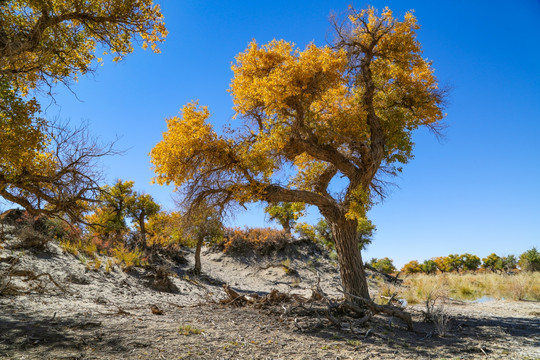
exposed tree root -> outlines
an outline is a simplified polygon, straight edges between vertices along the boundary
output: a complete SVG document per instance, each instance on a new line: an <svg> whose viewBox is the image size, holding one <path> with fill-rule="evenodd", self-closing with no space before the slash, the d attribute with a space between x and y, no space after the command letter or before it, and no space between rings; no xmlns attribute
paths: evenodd
<svg viewBox="0 0 540 360"><path fill-rule="evenodd" d="M308 299L296 294L286 294L274 289L268 294L264 296L261 296L255 293L246 295L241 295L227 285L224 285L223 288L228 297L228 298L221 300L221 303L229 305L238 306L252 305L258 307L265 305L277 305L294 301L300 303L305 303Z"/></svg>
<svg viewBox="0 0 540 360"><path fill-rule="evenodd" d="M44 276L47 276L51 282L63 292L67 292L67 290L56 282L52 276L48 273L42 273L37 275L33 274L34 273L30 271L31 275L28 276L28 278L24 280L25 282L32 281L36 280Z"/></svg>
<svg viewBox="0 0 540 360"><path fill-rule="evenodd" d="M352 298L356 300L355 302L344 300L340 302L333 301L322 291L318 285L312 290L312 296L308 299L299 295L282 293L275 289L265 296L261 296L257 294L242 295L231 288L227 285L224 285L224 290L228 297L220 301L222 304L240 307L250 305L256 307L261 307L267 305L280 305L284 310L283 316L288 314L294 308L301 308L304 312L318 317L323 316L334 326L343 330L348 330L355 332L350 318L354 319L354 326L358 327L364 325L371 319L374 314L380 313L399 318L405 322L409 331L414 331L411 315L399 308L389 305L379 305L370 300L348 294ZM288 308L283 304L295 303ZM309 307L304 306L309 304Z"/></svg>
<svg viewBox="0 0 540 360"><path fill-rule="evenodd" d="M378 313L384 313L384 314L402 319L407 325L409 331L414 331L413 323L412 322L412 318L410 314L394 306L390 305L380 305L375 303L371 300L350 294L340 290L340 292L353 298L358 301L361 305L365 306L375 314ZM348 306L352 305L350 302Z"/></svg>
<svg viewBox="0 0 540 360"><path fill-rule="evenodd" d="M17 263L16 261L13 261L9 269L5 270L0 276L0 294L12 294L12 295L28 293L34 291L44 292L45 288L41 282L40 278L45 277L59 289L64 293L68 292L65 288L55 281L51 274L47 273L36 274L30 270L23 270L14 268ZM13 285L11 281L13 277L27 277L22 282L29 282L39 280L36 286L30 289L25 291Z"/></svg>

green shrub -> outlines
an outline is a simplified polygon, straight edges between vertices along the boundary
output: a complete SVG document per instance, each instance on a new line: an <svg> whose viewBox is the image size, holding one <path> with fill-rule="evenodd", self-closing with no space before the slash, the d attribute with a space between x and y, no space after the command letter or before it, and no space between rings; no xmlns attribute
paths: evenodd
<svg viewBox="0 0 540 360"><path fill-rule="evenodd" d="M525 271L540 271L540 254L537 249L534 247L533 248L527 251L520 255L519 264L520 268Z"/></svg>

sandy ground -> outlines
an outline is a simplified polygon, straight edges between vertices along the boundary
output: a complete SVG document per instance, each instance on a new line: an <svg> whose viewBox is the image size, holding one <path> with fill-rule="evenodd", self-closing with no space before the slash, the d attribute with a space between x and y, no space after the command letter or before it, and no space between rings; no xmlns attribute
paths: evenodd
<svg viewBox="0 0 540 360"><path fill-rule="evenodd" d="M314 316L292 303L258 307L234 307L218 302L225 296L221 286L226 283L239 292L264 294L273 289L286 293L310 296L312 287L320 280L321 287L331 296L338 296L339 275L326 256L312 245L298 244L283 252L267 257L248 256L233 258L218 252L205 251L202 260L204 276L198 279L190 275L193 254L188 250L185 256L188 261L182 264L171 263L165 264L174 276L170 278L177 290L173 293L154 290L151 285L154 277L152 270L136 269L126 274L116 266L108 275L103 268L97 271L89 270L73 255L63 253L56 244L50 243L45 251L0 249L0 270L7 268L9 258L19 259L15 268L39 274L48 273L59 286L55 285L47 275L27 282L28 276L13 276L11 284L27 293L0 297L0 359L418 359L540 359L540 302L493 301L481 303L447 302L444 309L450 317L445 337L440 337L434 324L424 322L420 306L407 306L415 322L415 332L409 332L400 320L378 315L362 327L335 327L323 316ZM281 265L289 257L292 271L287 273ZM155 306L164 313L156 316L151 306Z"/></svg>

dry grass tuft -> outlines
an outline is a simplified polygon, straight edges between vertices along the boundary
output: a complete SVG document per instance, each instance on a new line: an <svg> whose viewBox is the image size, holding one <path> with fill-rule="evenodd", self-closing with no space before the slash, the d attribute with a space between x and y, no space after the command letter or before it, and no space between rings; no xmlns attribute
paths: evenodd
<svg viewBox="0 0 540 360"><path fill-rule="evenodd" d="M85 241L79 239L77 240L60 240L59 243L60 247L63 249L64 253L69 253L75 256L85 255L91 258L95 258L98 251L97 247L94 243Z"/></svg>
<svg viewBox="0 0 540 360"><path fill-rule="evenodd" d="M179 326L179 328L178 330L179 334L186 336L193 335L198 335L203 333L205 331L200 329L199 329L191 325L182 325L184 326Z"/></svg>
<svg viewBox="0 0 540 360"><path fill-rule="evenodd" d="M19 231L17 235L18 241L12 245L12 249L29 249L33 248L38 249L44 249L46 245L51 239L48 234L35 229L32 225L24 225Z"/></svg>
<svg viewBox="0 0 540 360"><path fill-rule="evenodd" d="M112 249L113 255L116 259L117 263L121 266L124 271L130 271L133 267L138 266L144 266L148 265L148 261L143 257L144 255L142 251L137 249L131 251L126 248L122 245Z"/></svg>

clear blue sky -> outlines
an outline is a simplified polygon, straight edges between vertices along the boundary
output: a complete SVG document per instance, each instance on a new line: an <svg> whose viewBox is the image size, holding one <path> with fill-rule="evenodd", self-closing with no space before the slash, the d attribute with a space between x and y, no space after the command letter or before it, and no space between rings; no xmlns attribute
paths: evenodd
<svg viewBox="0 0 540 360"><path fill-rule="evenodd" d="M540 0L494 1L431 1L376 1L369 3L377 8L388 6L398 15L413 8L422 28L418 34L425 56L433 61L439 81L450 88L446 137L440 142L428 133L420 132L415 136L415 158L405 169L395 188L385 202L375 206L368 214L378 229L373 243L364 255L365 259L388 256L399 266L412 259L422 260L436 256L468 252L484 257L490 253L518 254L540 243ZM121 136L117 147L128 150L124 156L108 159L105 164L110 182L117 178L135 181L135 187L152 195L166 208L173 209L172 188L149 185L152 177L148 154L166 128L164 119L177 114L181 106L192 99L210 107L217 129L233 115L231 98L227 92L232 74L229 66L237 53L244 50L251 38L262 44L276 38L294 42L302 48L311 41L322 46L330 34L329 12L343 13L349 1L197 1L160 1L170 33L159 55L138 49L119 65L108 61L94 75L82 78L73 88L78 98L62 87L56 89L56 105L48 106L46 117L58 116L76 123L86 119L95 135L105 141ZM255 207L233 220L238 225L263 226L265 219L260 207ZM363 8L367 3L354 1L355 8Z"/></svg>

